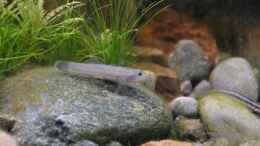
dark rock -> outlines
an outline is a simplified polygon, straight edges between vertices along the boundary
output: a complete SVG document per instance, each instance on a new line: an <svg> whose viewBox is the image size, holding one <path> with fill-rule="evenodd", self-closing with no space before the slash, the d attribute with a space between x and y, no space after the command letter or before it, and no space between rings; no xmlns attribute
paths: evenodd
<svg viewBox="0 0 260 146"><path fill-rule="evenodd" d="M14 117L10 115L4 114L0 114L0 129L7 131L11 131L13 128L16 122L16 121L15 117Z"/></svg>
<svg viewBox="0 0 260 146"><path fill-rule="evenodd" d="M258 97L258 83L252 67L251 66L245 59L241 58L231 58L229 59L224 61L219 64L213 71L210 77L210 81L213 88L216 89L232 91L251 98L256 101Z"/></svg>
<svg viewBox="0 0 260 146"><path fill-rule="evenodd" d="M182 40L177 44L176 48L172 53L170 56L169 61L169 66L174 69L176 70L178 78L182 81L187 80L195 81L199 81L208 77L211 65L207 59L205 59L202 49L197 43L191 40Z"/></svg>
<svg viewBox="0 0 260 146"><path fill-rule="evenodd" d="M161 138L167 135L170 129L172 120L170 112L167 111L162 100L152 92L148 90L141 90L121 85L111 82L92 79L80 78L62 74L57 72L53 67L46 67L44 68L37 68L21 73L2 82L1 97L7 101L2 105L4 112L12 113L17 116L18 120L14 131L19 140L22 145L31 146L48 146L52 145L59 146L65 146L76 143L83 140L90 140L100 144L104 144L111 141L116 140L121 142L134 144L143 142L155 138ZM119 94L114 92L119 86L123 87Z"/></svg>

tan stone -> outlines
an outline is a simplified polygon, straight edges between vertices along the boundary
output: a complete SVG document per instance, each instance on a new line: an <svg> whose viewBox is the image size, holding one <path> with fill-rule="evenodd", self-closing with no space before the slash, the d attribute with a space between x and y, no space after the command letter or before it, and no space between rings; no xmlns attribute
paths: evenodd
<svg viewBox="0 0 260 146"><path fill-rule="evenodd" d="M160 141L153 141L146 143L140 146L192 146L192 144L190 143L177 141L171 140L164 140Z"/></svg>
<svg viewBox="0 0 260 146"><path fill-rule="evenodd" d="M18 145L16 141L13 137L6 133L0 130L0 146L18 146Z"/></svg>
<svg viewBox="0 0 260 146"><path fill-rule="evenodd" d="M168 61L167 61L168 59L166 58L168 58L161 49L157 48L147 47L142 47L139 46L135 47L135 48L138 61L143 62L151 62L166 66Z"/></svg>

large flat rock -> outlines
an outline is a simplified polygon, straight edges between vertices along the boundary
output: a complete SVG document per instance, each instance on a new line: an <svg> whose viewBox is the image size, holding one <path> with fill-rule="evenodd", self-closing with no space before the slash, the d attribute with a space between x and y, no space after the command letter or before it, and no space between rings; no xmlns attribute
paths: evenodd
<svg viewBox="0 0 260 146"><path fill-rule="evenodd" d="M18 137L21 144L28 146L66 146L82 140L91 140L99 144L103 144L115 140L124 143L140 143L152 139L165 137L169 132L172 119L170 113L166 110L162 99L148 90L143 91L125 86L117 93L115 92L118 87L116 83L108 82L99 80L74 77L59 73L51 67L42 67L26 71L8 79L2 82L1 97L3 98L2 111L14 114L20 121L15 128L15 132Z"/></svg>

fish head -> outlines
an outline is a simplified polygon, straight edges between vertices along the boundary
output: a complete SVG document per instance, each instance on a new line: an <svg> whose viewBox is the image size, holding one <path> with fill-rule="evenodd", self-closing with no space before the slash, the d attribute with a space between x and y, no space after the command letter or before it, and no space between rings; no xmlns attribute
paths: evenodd
<svg viewBox="0 0 260 146"><path fill-rule="evenodd" d="M146 80L144 80L144 85L149 88L153 90L155 90L156 82L157 78L155 74L155 73L148 71L143 71L145 75Z"/></svg>
<svg viewBox="0 0 260 146"><path fill-rule="evenodd" d="M156 75L152 72L144 70L139 70L139 71L134 74L134 75L129 78L129 81L131 81L135 82L140 83L153 90L155 89L156 79Z"/></svg>

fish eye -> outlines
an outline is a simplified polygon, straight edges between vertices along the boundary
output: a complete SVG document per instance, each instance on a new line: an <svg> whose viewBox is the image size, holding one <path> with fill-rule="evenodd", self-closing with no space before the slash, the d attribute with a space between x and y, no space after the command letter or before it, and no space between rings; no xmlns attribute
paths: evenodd
<svg viewBox="0 0 260 146"><path fill-rule="evenodd" d="M139 72L138 75L141 76L144 74L141 72Z"/></svg>

